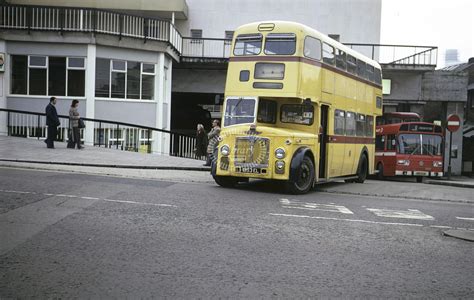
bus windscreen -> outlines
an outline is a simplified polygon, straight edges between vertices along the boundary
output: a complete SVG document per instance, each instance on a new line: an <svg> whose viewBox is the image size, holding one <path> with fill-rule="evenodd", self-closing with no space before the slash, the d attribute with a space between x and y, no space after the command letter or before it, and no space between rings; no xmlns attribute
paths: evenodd
<svg viewBox="0 0 474 300"><path fill-rule="evenodd" d="M442 137L438 135L420 134L400 134L398 138L398 148L400 154L421 155L440 156L442 152Z"/></svg>

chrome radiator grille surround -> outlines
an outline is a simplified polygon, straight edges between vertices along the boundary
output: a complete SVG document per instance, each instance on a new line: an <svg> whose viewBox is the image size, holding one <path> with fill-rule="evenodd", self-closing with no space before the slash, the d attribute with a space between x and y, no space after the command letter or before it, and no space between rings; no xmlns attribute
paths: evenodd
<svg viewBox="0 0 474 300"><path fill-rule="evenodd" d="M270 142L268 138L265 138L253 136L249 136L245 137L236 137L235 147L234 162L235 166L249 167L249 166L261 168L267 168L269 163L269 156Z"/></svg>

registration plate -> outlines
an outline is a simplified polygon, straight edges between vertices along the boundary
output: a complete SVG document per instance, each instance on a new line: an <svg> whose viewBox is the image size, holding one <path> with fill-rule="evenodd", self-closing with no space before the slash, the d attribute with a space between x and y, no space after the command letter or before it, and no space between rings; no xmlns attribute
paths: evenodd
<svg viewBox="0 0 474 300"><path fill-rule="evenodd" d="M245 173L257 174L261 174L263 173L262 170L264 169L253 167L236 167L236 172Z"/></svg>
<svg viewBox="0 0 474 300"><path fill-rule="evenodd" d="M416 176L428 176L429 174L429 172L421 171L415 171L414 174Z"/></svg>

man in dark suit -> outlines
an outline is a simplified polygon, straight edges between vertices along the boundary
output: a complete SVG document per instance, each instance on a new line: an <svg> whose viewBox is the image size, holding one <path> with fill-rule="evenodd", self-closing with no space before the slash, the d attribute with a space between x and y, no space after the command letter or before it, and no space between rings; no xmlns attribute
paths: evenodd
<svg viewBox="0 0 474 300"><path fill-rule="evenodd" d="M47 148L54 148L54 140L56 139L57 135L57 128L60 124L60 123L55 106L56 102L57 102L56 97L52 97L50 98L50 102L46 107L46 124L48 128L47 129L47 138L45 141L46 145L47 143Z"/></svg>

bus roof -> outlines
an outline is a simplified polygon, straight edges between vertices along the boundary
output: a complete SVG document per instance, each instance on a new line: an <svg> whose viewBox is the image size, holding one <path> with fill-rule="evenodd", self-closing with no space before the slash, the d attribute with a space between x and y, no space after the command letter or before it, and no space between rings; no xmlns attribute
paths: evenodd
<svg viewBox="0 0 474 300"><path fill-rule="evenodd" d="M347 53L358 59L363 61L379 69L381 69L380 65L375 61L352 49L335 40L320 32L310 27L300 23L288 21L263 21L259 22L255 22L247 24L241 26L236 29L236 33L240 34L249 33L268 33L274 30L279 32L294 33L298 34L298 32L304 36L309 35L318 39L338 49L342 50ZM266 28L265 30L259 30L259 26L265 26ZM267 29L268 28L271 28L271 30Z"/></svg>
<svg viewBox="0 0 474 300"><path fill-rule="evenodd" d="M401 133L427 133L444 134L441 126L432 123L422 122L406 122L404 123L397 123L393 124L381 125L377 126L376 131L376 135L396 134Z"/></svg>
<svg viewBox="0 0 474 300"><path fill-rule="evenodd" d="M401 117L399 118L407 117L416 118L420 119L421 118L419 114L414 112L387 112L383 114L383 116L392 117Z"/></svg>

